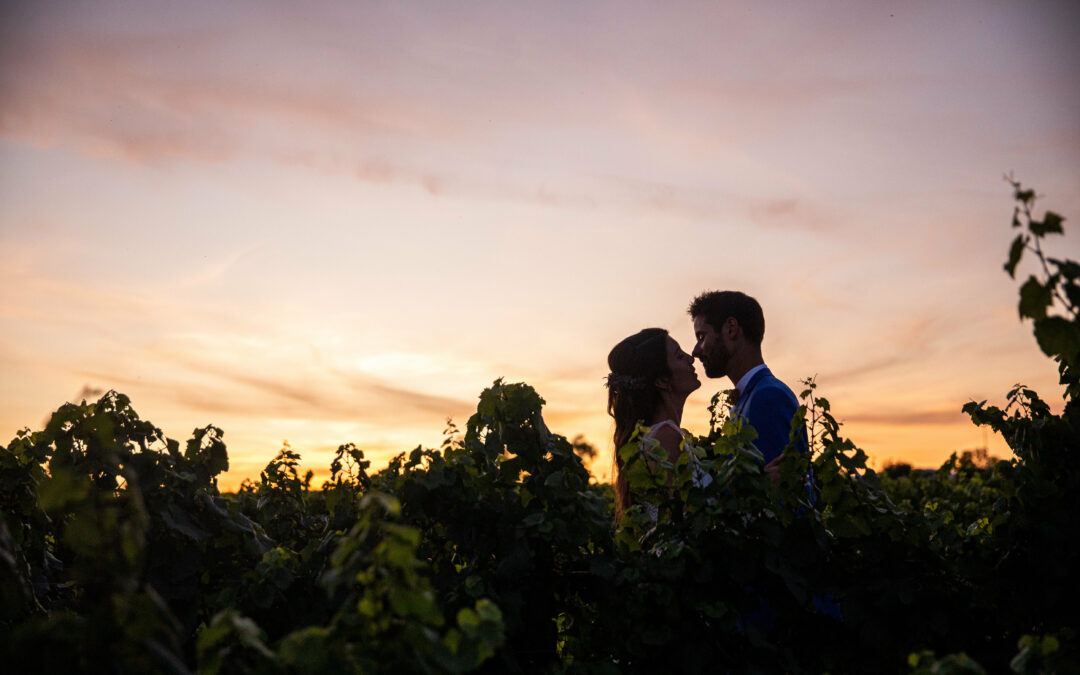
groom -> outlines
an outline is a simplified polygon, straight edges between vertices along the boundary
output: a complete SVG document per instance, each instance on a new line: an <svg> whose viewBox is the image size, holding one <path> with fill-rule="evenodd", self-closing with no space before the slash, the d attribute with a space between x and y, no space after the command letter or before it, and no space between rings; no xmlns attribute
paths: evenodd
<svg viewBox="0 0 1080 675"><path fill-rule="evenodd" d="M708 291L695 298L689 308L697 342L691 354L702 362L707 376L714 378L728 376L737 391L731 412L732 418L741 418L752 426L759 434L754 444L764 457L766 473L776 482L779 476L779 460L788 442L791 422L799 406L798 401L791 389L773 375L764 364L761 348L764 331L764 319L761 307L755 299L739 291ZM804 432L799 448L805 451L807 444Z"/></svg>

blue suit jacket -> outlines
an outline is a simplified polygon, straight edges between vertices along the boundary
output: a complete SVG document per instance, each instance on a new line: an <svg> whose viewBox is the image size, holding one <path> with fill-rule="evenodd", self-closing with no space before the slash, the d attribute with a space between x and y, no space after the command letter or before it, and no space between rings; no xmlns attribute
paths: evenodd
<svg viewBox="0 0 1080 675"><path fill-rule="evenodd" d="M753 376L731 412L731 418L741 418L755 428L758 435L755 446L763 454L765 464L780 456L788 443L791 422L799 406L798 400L790 388L772 374L767 367ZM797 447L803 451L809 450L805 430L803 430L801 439Z"/></svg>

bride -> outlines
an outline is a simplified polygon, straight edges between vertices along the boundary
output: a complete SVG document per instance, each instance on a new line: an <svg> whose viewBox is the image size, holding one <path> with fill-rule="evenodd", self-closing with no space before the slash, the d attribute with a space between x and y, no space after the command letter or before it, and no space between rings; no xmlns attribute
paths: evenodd
<svg viewBox="0 0 1080 675"><path fill-rule="evenodd" d="M623 463L618 456L618 450L628 442L639 422L650 428L645 438L654 438L667 453L673 464L682 450L683 433L681 427L683 408L688 395L702 385L694 369L694 357L684 352L665 329L647 328L619 342L608 355L608 411L615 421L614 441L615 449L614 485L616 522L620 521L626 510L635 503L623 471Z"/></svg>

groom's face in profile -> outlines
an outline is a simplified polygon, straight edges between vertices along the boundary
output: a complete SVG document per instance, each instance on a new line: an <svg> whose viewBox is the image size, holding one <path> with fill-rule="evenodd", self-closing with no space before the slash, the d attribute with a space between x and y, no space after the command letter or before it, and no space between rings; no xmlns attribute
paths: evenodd
<svg viewBox="0 0 1080 675"><path fill-rule="evenodd" d="M701 361L708 377L717 378L726 376L731 355L731 351L725 347L721 335L706 320L704 316L697 316L693 318L695 334L697 340L692 355Z"/></svg>

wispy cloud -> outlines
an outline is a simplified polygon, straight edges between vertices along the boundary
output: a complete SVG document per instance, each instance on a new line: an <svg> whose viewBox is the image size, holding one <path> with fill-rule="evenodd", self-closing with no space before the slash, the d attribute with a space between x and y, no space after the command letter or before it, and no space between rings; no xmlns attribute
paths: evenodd
<svg viewBox="0 0 1080 675"><path fill-rule="evenodd" d="M221 163L251 156L287 165L351 176L364 183L414 185L431 195L462 194L574 209L610 208L635 212L647 211L709 221L736 212L765 227L820 230L837 221L798 193L778 199L627 179L592 185L585 165L575 178L506 179L494 172L447 166L450 157L477 153L477 143L508 127L524 131L557 128L560 116L536 117L544 108L521 106L521 86L491 93L486 102L502 109L497 121L477 117L474 103L454 92L418 90L384 81L363 70L379 68L370 55L345 54L349 68L361 70L352 88L330 79L273 77L233 59L238 36L229 29L188 28L154 32L117 29L106 35L61 24L62 40L47 39L40 33L21 34L0 65L0 136L16 142L69 146L86 153L140 163L186 162ZM462 56L466 86L475 86L485 67L472 57ZM416 66L426 58L419 50L397 55ZM596 115L597 131L634 134L635 127L599 129L604 116ZM692 146L711 143L709 136L684 139ZM742 155L736 161L743 171L756 160ZM735 149L729 146L724 154L729 162Z"/></svg>
<svg viewBox="0 0 1080 675"><path fill-rule="evenodd" d="M453 125L439 110L389 92L363 93L364 89L343 90L313 81L278 81L257 70L212 67L215 62L229 64L229 52L237 37L224 31L171 31L167 33L126 33L119 30L107 36L68 29L63 40L51 41L38 36L22 36L0 64L0 89L4 100L0 110L0 134L10 139L41 143L70 142L89 152L108 153L141 163L174 159L216 162L232 159L237 153L272 148L289 138L285 151L300 137L288 132L298 126L309 130L308 142L326 143L334 136L352 138L385 135L427 140L454 134Z"/></svg>
<svg viewBox="0 0 1080 675"><path fill-rule="evenodd" d="M852 423L869 424L877 426L914 426L937 425L950 425L963 424L969 418L960 411L960 405L947 409L913 410L894 412L866 412L843 415L843 421Z"/></svg>
<svg viewBox="0 0 1080 675"><path fill-rule="evenodd" d="M184 288L196 288L209 286L221 281L239 261L266 245L259 243L253 243L219 257L215 260L191 272L184 274L176 281L176 286Z"/></svg>
<svg viewBox="0 0 1080 675"><path fill-rule="evenodd" d="M890 354L873 360L860 362L837 370L829 371L823 374L823 379L836 382L841 382L876 374L886 370L890 370L903 365L911 361L913 357L909 355L894 355Z"/></svg>
<svg viewBox="0 0 1080 675"><path fill-rule="evenodd" d="M123 374L124 364L118 364L118 373L84 370L75 372L80 377L91 379L95 387L124 387L153 391L195 411L256 419L279 418L334 421L377 422L390 425L438 424L448 416L460 417L476 407L469 401L397 387L373 379L354 377L344 383L323 373L301 372L301 364L294 364L299 372L292 374L285 372L273 376L226 369L220 366L201 363L196 359L173 355L173 367L138 377ZM193 382L190 374L203 376Z"/></svg>
<svg viewBox="0 0 1080 675"><path fill-rule="evenodd" d="M700 222L744 222L772 230L801 231L820 233L836 229L849 219L840 208L826 206L813 197L799 196L795 193L782 197L764 197L756 195L754 190L740 191L720 183L707 187L690 187L672 182L662 182L624 176L606 176L606 189L597 190L596 201L607 206L621 207L636 213L642 212L673 216ZM784 187L777 187L777 191L785 191Z"/></svg>

